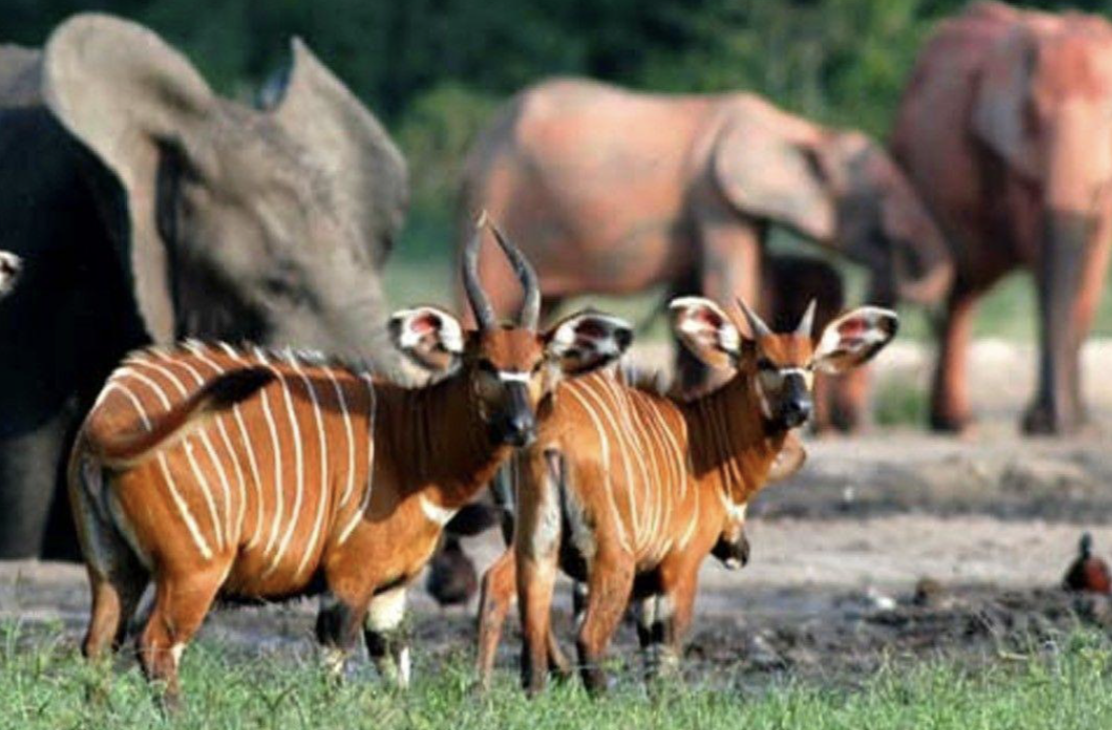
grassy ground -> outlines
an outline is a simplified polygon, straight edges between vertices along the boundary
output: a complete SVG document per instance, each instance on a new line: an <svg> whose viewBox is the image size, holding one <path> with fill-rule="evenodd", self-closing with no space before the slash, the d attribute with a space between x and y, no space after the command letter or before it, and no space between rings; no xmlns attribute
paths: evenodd
<svg viewBox="0 0 1112 730"><path fill-rule="evenodd" d="M451 221L443 215L414 214L387 267L385 278L385 288L390 304L398 307L414 303L453 304L455 293L452 267L455 259ZM1029 274L1017 273L1001 282L981 303L976 324L976 335L980 337L993 336L1013 340L1034 340L1036 335L1036 305L1034 284ZM661 293L653 292L647 295L621 299L591 298L595 305L640 323L660 301ZM929 340L930 327L922 311L913 307L905 307L901 336ZM1112 296L1104 296L1093 329L1093 336L1112 336ZM862 301L863 275L847 265L846 270L853 302ZM807 246L786 242L782 239L773 243L774 250L814 251ZM658 321L639 337L662 337L667 333L662 322Z"/></svg>
<svg viewBox="0 0 1112 730"><path fill-rule="evenodd" d="M1027 730L1109 727L1112 717L1112 645L1104 635L1076 633L1059 646L1040 646L1027 656L1015 656L971 670L936 660L911 669L887 668L855 688L821 687L784 683L754 691L725 676L701 685L667 685L649 694L635 681L624 682L601 701L592 700L573 684L554 688L538 700L526 701L507 676L488 697L477 697L470 692L471 676L462 657L433 672L425 666L409 694L391 694L370 677L358 676L336 687L310 662L290 658L226 657L217 647L200 644L187 651L183 675L188 701L185 711L168 722L159 715L136 668L112 674L107 668L87 666L68 646L28 641L13 624L3 627L0 664L0 728L145 728L155 726L190 728L471 728L670 728L854 728L1023 728Z"/></svg>

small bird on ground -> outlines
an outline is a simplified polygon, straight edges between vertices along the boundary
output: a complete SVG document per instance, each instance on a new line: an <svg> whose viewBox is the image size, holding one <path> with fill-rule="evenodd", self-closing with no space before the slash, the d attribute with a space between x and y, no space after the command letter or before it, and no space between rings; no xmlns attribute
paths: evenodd
<svg viewBox="0 0 1112 730"><path fill-rule="evenodd" d="M1063 587L1068 591L1112 594L1112 575L1106 562L1102 559L1092 554L1092 536L1088 533L1084 533L1079 543L1079 554L1068 570L1063 580Z"/></svg>
<svg viewBox="0 0 1112 730"><path fill-rule="evenodd" d="M473 563L464 552L459 537L450 534L445 536L445 541L443 546L430 563L426 586L427 590L438 604L442 607L464 604L475 594L478 588L478 577Z"/></svg>

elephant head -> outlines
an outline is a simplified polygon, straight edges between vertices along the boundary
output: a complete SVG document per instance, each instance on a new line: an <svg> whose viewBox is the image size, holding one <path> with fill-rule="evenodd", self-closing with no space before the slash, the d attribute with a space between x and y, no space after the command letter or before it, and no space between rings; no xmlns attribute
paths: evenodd
<svg viewBox="0 0 1112 730"><path fill-rule="evenodd" d="M1098 18L1074 14L1055 16L1031 13L1014 26L997 45L984 67L973 108L972 127L977 139L999 156L1012 171L1039 187L1048 217L1048 225L1060 229L1055 233L1070 237L1088 234L1107 187L1112 180L1112 26Z"/></svg>
<svg viewBox="0 0 1112 730"><path fill-rule="evenodd" d="M890 298L897 296L926 304L936 304L949 289L953 269L943 236L901 171L881 146L859 132L820 130L793 118L786 125L767 118L768 112L741 106L728 117L713 152L714 176L723 195L740 213L762 218L792 229L806 237L833 248L874 272L875 296Z"/></svg>
<svg viewBox="0 0 1112 730"><path fill-rule="evenodd" d="M283 97L269 110L255 110L217 97L187 60L146 28L105 15L78 15L57 27L44 49L43 80L48 108L110 174L97 187L105 218L118 243L121 262L131 277L136 305L151 339L162 342L188 335L292 344L357 356L370 355L382 343L379 268L401 224L408 194L404 159L377 121L301 42L294 40L292 67Z"/></svg>

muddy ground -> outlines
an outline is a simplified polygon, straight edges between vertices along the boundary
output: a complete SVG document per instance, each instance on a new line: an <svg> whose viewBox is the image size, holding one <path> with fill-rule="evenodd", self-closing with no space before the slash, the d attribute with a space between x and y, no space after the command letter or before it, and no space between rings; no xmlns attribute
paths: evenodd
<svg viewBox="0 0 1112 730"><path fill-rule="evenodd" d="M1098 551L1112 557L1112 383L1112 344L1098 342L1086 349L1086 390L1097 428L1085 437L1068 441L1020 439L1014 427L1029 389L1033 363L1030 348L984 342L974 355L973 402L983 419L975 433L958 439L929 436L910 427L879 430L863 438L810 441L808 462L799 475L762 493L750 513L751 563L741 572L728 572L709 560L704 569L697 618L688 649L688 672L710 681L812 679L825 683L853 683L883 665L948 655L973 662L1006 661L1060 640L1079 625L1112 626L1112 605L1104 598L1069 595L1057 588L1083 531L1091 531ZM26 641L77 641L88 611L83 571L77 566L22 562L0 564L0 621L22 621ZM313 657L313 601L218 611L206 622L203 637L249 656ZM473 638L473 607L441 612L418 587L410 600L420 670L428 671L447 656L467 655ZM923 386L929 354L909 346L895 349L876 377L880 383ZM501 549L496 534L464 542L482 569ZM557 626L570 649L569 589L559 589ZM498 665L510 672L516 664L516 627L509 628ZM633 658L634 630L625 624L617 638L616 657Z"/></svg>

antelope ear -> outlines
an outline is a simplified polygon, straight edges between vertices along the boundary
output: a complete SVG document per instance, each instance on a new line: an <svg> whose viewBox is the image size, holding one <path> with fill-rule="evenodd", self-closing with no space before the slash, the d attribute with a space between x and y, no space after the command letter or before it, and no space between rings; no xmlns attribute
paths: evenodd
<svg viewBox="0 0 1112 730"><path fill-rule="evenodd" d="M703 297L690 296L673 299L669 304L673 333L686 349L707 366L718 368L732 367L740 353L741 339L740 332L727 315L715 302Z"/></svg>
<svg viewBox="0 0 1112 730"><path fill-rule="evenodd" d="M841 374L866 362L876 355L897 334L899 322L897 314L890 310L878 307L866 306L854 310L830 322L823 331L814 355L814 365L816 369L829 374Z"/></svg>
<svg viewBox="0 0 1112 730"><path fill-rule="evenodd" d="M388 329L391 340L398 349L417 365L430 372L445 372L457 366L464 347L464 338L462 326L454 316L439 308L430 305L397 311L389 318Z"/></svg>
<svg viewBox="0 0 1112 730"><path fill-rule="evenodd" d="M623 319L588 310L571 315L554 325L543 337L547 356L558 364L565 375L574 376L586 374L612 363L619 359L633 341L633 328Z"/></svg>

